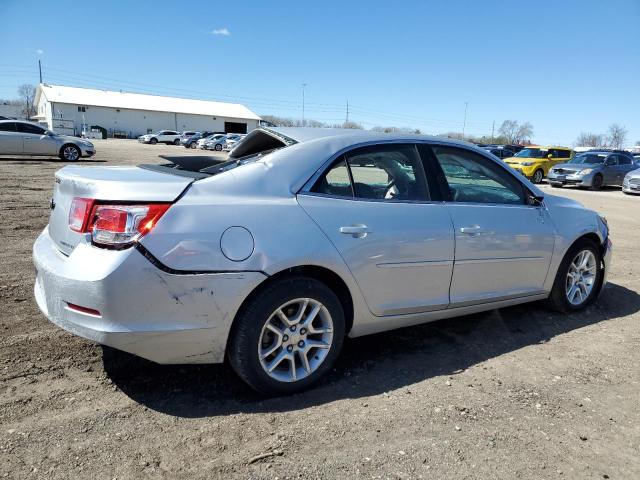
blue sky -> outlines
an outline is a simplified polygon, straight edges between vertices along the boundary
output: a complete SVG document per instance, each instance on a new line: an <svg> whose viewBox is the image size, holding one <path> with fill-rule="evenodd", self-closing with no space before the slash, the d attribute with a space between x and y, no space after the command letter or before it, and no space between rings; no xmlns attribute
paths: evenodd
<svg viewBox="0 0 640 480"><path fill-rule="evenodd" d="M44 81L51 83L240 102L260 113L300 118L302 83L306 83L306 117L334 123L345 121L347 100L350 105L350 118L368 128L378 125L413 126L431 134L462 130L464 103L468 101L467 134L490 134L494 120L497 128L505 118L532 122L535 142L571 144L581 131L604 132L613 121L627 127L629 145L640 140L640 0L420 1L315 2L293 1L198 2L93 2L0 0L0 98L13 98L20 83L37 83L37 59L43 60Z"/></svg>

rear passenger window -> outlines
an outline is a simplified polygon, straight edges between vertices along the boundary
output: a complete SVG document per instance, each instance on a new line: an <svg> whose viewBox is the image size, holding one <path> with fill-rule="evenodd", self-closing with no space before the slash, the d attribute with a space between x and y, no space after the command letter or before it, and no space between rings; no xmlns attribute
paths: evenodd
<svg viewBox="0 0 640 480"><path fill-rule="evenodd" d="M509 172L491 160L474 152L455 147L435 146L431 148L443 172L450 192L445 192L445 198L456 202L479 203L512 204L526 204L526 198L524 188L520 182Z"/></svg>
<svg viewBox="0 0 640 480"><path fill-rule="evenodd" d="M361 148L348 153L347 158L353 181L353 189L356 197L371 199L415 201L428 199L425 177L421 160L414 145L378 145Z"/></svg>
<svg viewBox="0 0 640 480"><path fill-rule="evenodd" d="M429 195L421 159L414 145L377 145L360 148L348 153L331 167L316 183L312 189L313 192L336 196L341 196L390 201L412 201L429 200Z"/></svg>
<svg viewBox="0 0 640 480"><path fill-rule="evenodd" d="M353 197L353 192L349 172L347 166L346 161L343 159L330 168L317 182L312 190L315 192L334 196Z"/></svg>
<svg viewBox="0 0 640 480"><path fill-rule="evenodd" d="M625 155L619 155L618 157L619 161L619 165L628 165L632 163L632 162L631 158Z"/></svg>

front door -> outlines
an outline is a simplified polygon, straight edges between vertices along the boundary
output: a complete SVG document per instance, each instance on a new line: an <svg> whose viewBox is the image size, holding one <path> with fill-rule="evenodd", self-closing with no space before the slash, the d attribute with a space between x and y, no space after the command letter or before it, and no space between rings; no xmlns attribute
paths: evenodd
<svg viewBox="0 0 640 480"><path fill-rule="evenodd" d="M46 130L44 128L28 123L17 122L17 129L21 136L22 142L23 153L27 155L57 155L59 152L59 146L54 137L45 134Z"/></svg>
<svg viewBox="0 0 640 480"><path fill-rule="evenodd" d="M339 252L353 275L372 313L379 316L423 312L446 308L449 303L449 287L453 264L454 244L451 220L446 207L441 203L431 203L421 160L414 145L378 145L356 149L337 160L319 179L310 191L298 195L298 202L320 227Z"/></svg>
<svg viewBox="0 0 640 480"><path fill-rule="evenodd" d="M442 169L448 190L445 205L451 216L455 233L455 260L450 292L451 307L480 303L537 294L541 293L548 272L555 241L555 231L545 207L530 205L529 195L522 183L507 169L478 153L462 148L435 145L432 149L438 166Z"/></svg>

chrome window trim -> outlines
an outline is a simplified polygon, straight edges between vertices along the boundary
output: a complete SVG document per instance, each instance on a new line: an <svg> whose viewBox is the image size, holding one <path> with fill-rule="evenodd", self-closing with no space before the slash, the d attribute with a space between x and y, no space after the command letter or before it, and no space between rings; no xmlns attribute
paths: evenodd
<svg viewBox="0 0 640 480"><path fill-rule="evenodd" d="M470 148L464 145L454 144L445 140L442 141L422 139L391 139L387 140L379 140L362 142L348 146L335 153L319 167L316 171L295 194L298 195L303 194L313 196L361 201L368 201L392 203L409 203L453 205L473 205L502 206L539 208L546 207L543 200L542 205L490 203L470 202L461 202L437 200L426 200L422 201L377 199L368 199L357 197L345 197L336 195L324 194L310 191L313 186L320 177L340 156L345 155L350 151L363 147L378 145L401 144L425 145L430 146L434 145L457 148L481 155L493 162L518 181L526 191L530 191L528 185L524 182L520 175L515 172L501 160L487 152L483 151L478 148ZM426 169L423 173L427 174Z"/></svg>

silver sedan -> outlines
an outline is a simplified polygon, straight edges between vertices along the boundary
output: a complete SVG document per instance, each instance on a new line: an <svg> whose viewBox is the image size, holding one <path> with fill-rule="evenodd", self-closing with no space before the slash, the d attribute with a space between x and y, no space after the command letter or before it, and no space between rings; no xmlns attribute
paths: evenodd
<svg viewBox="0 0 640 480"><path fill-rule="evenodd" d="M288 393L309 387L329 371L339 353L345 336L356 337L386 330L539 300L562 312L580 311L594 301L604 285L612 251L605 219L569 199L546 195L495 157L467 143L431 137L325 129L260 128L250 133L234 150L229 160L195 168L152 165L137 167L65 167L56 173L50 222L35 243L33 251L36 270L35 296L40 309L52 322L78 335L162 363L217 363L225 359L248 384L264 394Z"/></svg>
<svg viewBox="0 0 640 480"><path fill-rule="evenodd" d="M36 123L16 120L0 120L0 155L36 155L59 156L62 160L75 161L83 157L92 157L96 151L93 143L80 138L61 135L46 129Z"/></svg>

